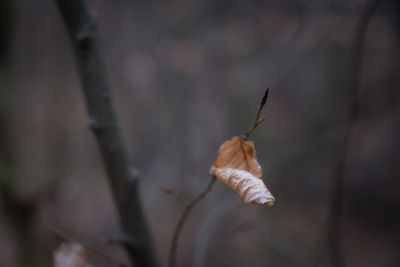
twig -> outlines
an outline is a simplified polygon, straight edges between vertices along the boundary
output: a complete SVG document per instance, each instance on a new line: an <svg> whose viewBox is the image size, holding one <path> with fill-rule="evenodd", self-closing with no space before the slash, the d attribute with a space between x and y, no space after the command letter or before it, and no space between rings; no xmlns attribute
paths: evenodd
<svg viewBox="0 0 400 267"><path fill-rule="evenodd" d="M111 93L106 77L106 73L98 46L96 21L84 0L56 0L72 42L78 71L84 93L89 116L89 124L97 140L105 168L120 218L123 235L128 237L129 241L125 247L131 259L135 266L158 267L159 263L153 248L152 240L144 214L138 191L138 180L129 166L125 144L120 131L116 115L112 104Z"/></svg>
<svg viewBox="0 0 400 267"><path fill-rule="evenodd" d="M259 107L257 112L255 120L253 124L246 133L242 134L241 137L242 140L245 141L259 124L265 120L265 118L264 117L260 119L260 116L261 112L265 105L268 98L269 90L269 88L267 88L262 99Z"/></svg>
<svg viewBox="0 0 400 267"><path fill-rule="evenodd" d="M330 254L332 266L341 267L345 267L345 261L341 244L341 236L343 209L345 170L348 151L349 151L350 139L353 128L358 116L360 101L360 87L359 82L362 64L362 56L365 44L366 33L370 22L381 0L373 0L365 10L360 18L355 34L355 44L353 47L351 72L347 89L351 94L352 102L348 110L348 117L345 129L337 151L335 172L335 179L332 192L332 196L330 206L328 217L328 225L327 229L328 243L330 250Z"/></svg>
<svg viewBox="0 0 400 267"><path fill-rule="evenodd" d="M193 209L199 202L201 200L210 192L213 186L216 179L217 178L213 177L212 178L207 187L204 191L190 202L185 208L179 220L174 232L171 244L170 253L169 251L168 267L172 267L176 266L176 257L178 245L178 240L186 220Z"/></svg>
<svg viewBox="0 0 400 267"><path fill-rule="evenodd" d="M197 205L199 201L203 199L212 188L216 179L213 175L212 179L206 189L198 196L189 203L185 208L179 220L174 232L171 244L170 253L169 251L168 267L175 267L176 263L176 258L178 242L179 236L186 220L193 208ZM260 119L260 115L262 110L266 103L268 96L269 88L267 88L262 99L256 115L256 118L253 124L248 131L240 136L241 140L245 141L254 130L265 118Z"/></svg>

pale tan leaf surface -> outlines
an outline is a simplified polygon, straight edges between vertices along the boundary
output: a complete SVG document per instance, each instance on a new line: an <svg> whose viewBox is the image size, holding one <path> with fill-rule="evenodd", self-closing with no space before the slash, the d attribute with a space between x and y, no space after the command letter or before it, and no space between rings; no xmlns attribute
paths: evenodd
<svg viewBox="0 0 400 267"><path fill-rule="evenodd" d="M88 259L87 252L85 248L80 244L76 242L68 241L62 243L53 253L54 267L95 267L89 264Z"/></svg>
<svg viewBox="0 0 400 267"><path fill-rule="evenodd" d="M210 173L218 179L223 182L240 195L245 202L253 204L256 203L263 205L272 205L275 199L263 182L261 178L262 174L262 170L257 160L253 142L249 141L244 141L236 136L222 144L219 150L219 156L217 160L210 169Z"/></svg>
<svg viewBox="0 0 400 267"><path fill-rule="evenodd" d="M235 136L230 140L224 142L221 146L219 150L219 156L217 160L213 166L217 168L227 167L235 169L240 169L245 170L251 173L256 177L260 178L262 175L262 170L256 158L255 154L254 143L251 141L242 141L239 137Z"/></svg>

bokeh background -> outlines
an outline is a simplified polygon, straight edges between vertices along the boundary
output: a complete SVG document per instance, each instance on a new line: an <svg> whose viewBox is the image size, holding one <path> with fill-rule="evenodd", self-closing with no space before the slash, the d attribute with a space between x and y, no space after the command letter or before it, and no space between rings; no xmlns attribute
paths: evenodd
<svg viewBox="0 0 400 267"><path fill-rule="evenodd" d="M266 87L270 87L270 95L263 113L266 119L251 136L256 146L258 160L263 168L263 179L277 200L273 207L249 206L219 181L194 211L184 227L178 251L178 266L333 266L331 249L332 213L339 162L344 162L342 209L339 225L342 255L347 266L400 266L400 197L399 66L400 5L397 0L380 1L366 22L366 12L376 0L282 0L223 0L123 1L89 0L90 5L98 18L101 47L114 100L132 164L141 177L141 196L160 258L165 264L174 228L183 209L182 202L187 203L204 189L210 180L209 168L216 159L218 148L222 142L246 131L253 121L259 103ZM118 219L94 138L88 128L86 111L69 40L54 0L1 0L0 127L1 172L0 209L0 266L51 266L51 254L60 242L50 229L61 230L89 248L89 258L94 266L118 266L119 261L127 263L127 257L120 247L108 244L103 240L119 237ZM350 121L355 94L359 100L357 116ZM360 47L359 26L364 23L366 32ZM172 189L179 198L165 194L163 188ZM348 146L343 145L343 135L348 136ZM339 156L343 147L349 152Z"/></svg>

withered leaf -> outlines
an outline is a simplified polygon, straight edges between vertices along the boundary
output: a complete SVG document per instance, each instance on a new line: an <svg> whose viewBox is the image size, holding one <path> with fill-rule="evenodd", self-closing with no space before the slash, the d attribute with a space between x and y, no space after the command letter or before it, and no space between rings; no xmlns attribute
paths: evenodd
<svg viewBox="0 0 400 267"><path fill-rule="evenodd" d="M223 182L240 195L245 202L253 204L256 203L264 205L272 205L275 199L263 182L261 178L262 174L262 170L257 160L253 141L245 141L236 136L229 140L224 142L219 149L219 157L210 169L210 173L218 179Z"/></svg>
<svg viewBox="0 0 400 267"><path fill-rule="evenodd" d="M80 244L76 242L70 241L65 241L54 251L53 255L54 267L94 267L88 263L88 259L87 252L85 248Z"/></svg>
<svg viewBox="0 0 400 267"><path fill-rule="evenodd" d="M239 169L247 171L259 178L262 176L262 170L256 158L255 154L254 143L251 141L242 141L239 137L235 136L230 140L224 142L221 146L219 150L219 156L217 160L213 165L214 167L219 168L228 168Z"/></svg>

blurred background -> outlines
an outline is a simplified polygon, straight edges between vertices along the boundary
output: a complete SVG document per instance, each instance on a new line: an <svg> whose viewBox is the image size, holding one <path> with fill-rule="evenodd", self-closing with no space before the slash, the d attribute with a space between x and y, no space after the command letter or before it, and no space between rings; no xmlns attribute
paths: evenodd
<svg viewBox="0 0 400 267"><path fill-rule="evenodd" d="M88 0L99 22L100 44L119 119L128 148L131 162L141 177L141 196L160 259L166 263L173 231L184 206L161 189L168 187L186 204L206 187L210 179L209 170L223 141L245 132L252 123L265 88L271 87L268 102L262 114L266 119L249 138L254 141L266 184L277 199L273 207L245 205L237 195L220 182L196 208L184 227L178 249L178 266L339 266L400 266L399 130L400 72L400 3L396 0L377 1L373 0L282 0L218 0L124 1ZM89 249L89 260L95 266L118 266L119 262L128 262L124 251L118 246L107 244L103 240L117 237L119 232L118 219L95 141L87 125L87 114L68 36L55 2L48 0L1 0L0 5L0 180L0 266L51 266L52 252L60 243L50 229L62 230ZM342 257L345 264L334 258Z"/></svg>

